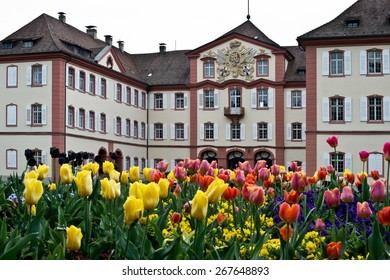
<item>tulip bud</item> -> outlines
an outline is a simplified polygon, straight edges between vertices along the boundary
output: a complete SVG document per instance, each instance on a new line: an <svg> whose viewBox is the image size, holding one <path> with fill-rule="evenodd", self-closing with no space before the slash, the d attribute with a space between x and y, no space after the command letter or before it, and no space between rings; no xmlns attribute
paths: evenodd
<svg viewBox="0 0 390 280"><path fill-rule="evenodd" d="M335 148L338 146L338 137L336 136L331 136L327 138L326 141L329 145L330 147Z"/></svg>
<svg viewBox="0 0 390 280"><path fill-rule="evenodd" d="M179 222L181 217L180 213L176 212L175 212L172 214L171 221L174 225L175 224Z"/></svg>
<svg viewBox="0 0 390 280"><path fill-rule="evenodd" d="M366 162L367 161L369 156L369 152L368 152L364 150L363 150L359 152L360 159L362 162Z"/></svg>
<svg viewBox="0 0 390 280"><path fill-rule="evenodd" d="M325 227L325 223L321 220L323 219L318 218L315 223L315 227L317 231L320 231L324 229Z"/></svg>
<svg viewBox="0 0 390 280"><path fill-rule="evenodd" d="M199 190L198 190L194 197L192 201L192 205L191 212L192 217L198 220L204 220L206 216L208 207L208 199L206 195L203 191Z"/></svg>
<svg viewBox="0 0 390 280"><path fill-rule="evenodd" d="M354 201L354 195L352 191L352 188L348 186L345 186L342 191L340 198L343 202L348 203L350 203Z"/></svg>
<svg viewBox="0 0 390 280"><path fill-rule="evenodd" d="M390 142L386 142L383 147L384 159L389 162L390 162Z"/></svg>
<svg viewBox="0 0 390 280"><path fill-rule="evenodd" d="M189 214L191 213L191 208L189 202L186 202L183 206L184 213Z"/></svg>
<svg viewBox="0 0 390 280"><path fill-rule="evenodd" d="M369 218L372 214L372 210L371 210L369 205L367 201L362 202L364 203L357 202L356 209L358 218L364 219Z"/></svg>
<svg viewBox="0 0 390 280"><path fill-rule="evenodd" d="M60 176L61 180L64 184L68 184L72 183L73 179L72 170L72 166L68 164L62 164L60 168Z"/></svg>
<svg viewBox="0 0 390 280"><path fill-rule="evenodd" d="M78 192L80 197L84 197L88 196L92 194L92 186L93 184L91 175L91 171L84 170L77 172L77 176L74 177L74 180L76 185L78 189Z"/></svg>
<svg viewBox="0 0 390 280"><path fill-rule="evenodd" d="M81 245L81 240L83 237L83 235L81 231L81 228L76 228L75 226L71 225L71 226L66 228L67 237L66 242L66 248L71 251L77 251L80 249Z"/></svg>
<svg viewBox="0 0 390 280"><path fill-rule="evenodd" d="M371 183L371 187L370 194L371 200L375 201L376 202L382 202L385 200L386 196L386 190L385 186L384 181L380 180L376 180Z"/></svg>

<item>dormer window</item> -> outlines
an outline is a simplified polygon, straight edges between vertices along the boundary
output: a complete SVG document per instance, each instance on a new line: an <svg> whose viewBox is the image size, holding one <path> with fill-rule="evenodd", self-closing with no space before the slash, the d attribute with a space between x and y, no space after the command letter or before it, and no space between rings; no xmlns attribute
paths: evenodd
<svg viewBox="0 0 390 280"><path fill-rule="evenodd" d="M306 69L304 68L298 68L297 71L298 75L305 75L306 73Z"/></svg>
<svg viewBox="0 0 390 280"><path fill-rule="evenodd" d="M348 19L350 20L346 20L346 24L347 28L358 28L359 26L360 21L357 19Z"/></svg>
<svg viewBox="0 0 390 280"><path fill-rule="evenodd" d="M33 41L31 40L25 40L27 41L23 41L23 48L32 48L33 46Z"/></svg>
<svg viewBox="0 0 390 280"><path fill-rule="evenodd" d="M11 42L2 42L2 48L5 49L12 49L13 47L13 43Z"/></svg>

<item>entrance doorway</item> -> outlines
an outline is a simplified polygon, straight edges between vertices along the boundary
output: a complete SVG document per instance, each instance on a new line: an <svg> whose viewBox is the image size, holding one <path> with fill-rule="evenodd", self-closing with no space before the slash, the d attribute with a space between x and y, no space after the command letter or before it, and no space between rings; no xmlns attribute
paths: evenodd
<svg viewBox="0 0 390 280"><path fill-rule="evenodd" d="M261 151L257 153L256 152L255 159L255 165L258 160L265 160L267 162L267 166L265 167L270 168L273 164L272 154L267 151Z"/></svg>
<svg viewBox="0 0 390 280"><path fill-rule="evenodd" d="M240 162L244 162L245 161L243 153L239 151L235 151L228 154L228 168L232 170L236 169L238 167L238 163Z"/></svg>

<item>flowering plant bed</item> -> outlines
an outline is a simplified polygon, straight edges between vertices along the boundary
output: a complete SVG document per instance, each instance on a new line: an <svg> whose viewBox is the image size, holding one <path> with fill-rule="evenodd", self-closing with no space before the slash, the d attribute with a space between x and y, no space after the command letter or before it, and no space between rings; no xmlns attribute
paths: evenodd
<svg viewBox="0 0 390 280"><path fill-rule="evenodd" d="M163 260L168 259L209 260L299 259L388 259L390 250L390 212L388 186L390 151L390 141L383 146L384 158L387 163L387 180L381 180L376 172L372 172L369 184L368 174L362 172L355 175L349 170L338 174L331 165L319 167L313 176L309 176L293 161L288 168L276 164L268 168L265 161L259 161L252 168L247 161L239 164L236 170L218 169L217 163L190 159L179 163L171 170L167 170L168 163L160 162L156 168L143 168L141 179L139 167L134 165L127 171L115 171L115 160L102 162L98 157L95 162L84 163L81 156L68 156L60 159L58 181L54 175L53 182L47 178L49 171L47 166L31 164L20 176L14 174L0 181L0 259L146 259ZM329 137L327 141L337 154L337 137ZM53 168L57 167L58 150L52 147ZM361 150L360 157L364 166L369 154ZM26 157L29 162L33 161L26 149Z"/></svg>

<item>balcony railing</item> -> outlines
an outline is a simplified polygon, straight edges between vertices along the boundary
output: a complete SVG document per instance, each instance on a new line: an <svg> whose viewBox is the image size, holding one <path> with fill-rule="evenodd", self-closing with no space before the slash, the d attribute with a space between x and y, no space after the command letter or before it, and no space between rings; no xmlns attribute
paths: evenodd
<svg viewBox="0 0 390 280"><path fill-rule="evenodd" d="M224 107L224 114L226 117L233 118L243 118L245 114L245 108L243 107Z"/></svg>

